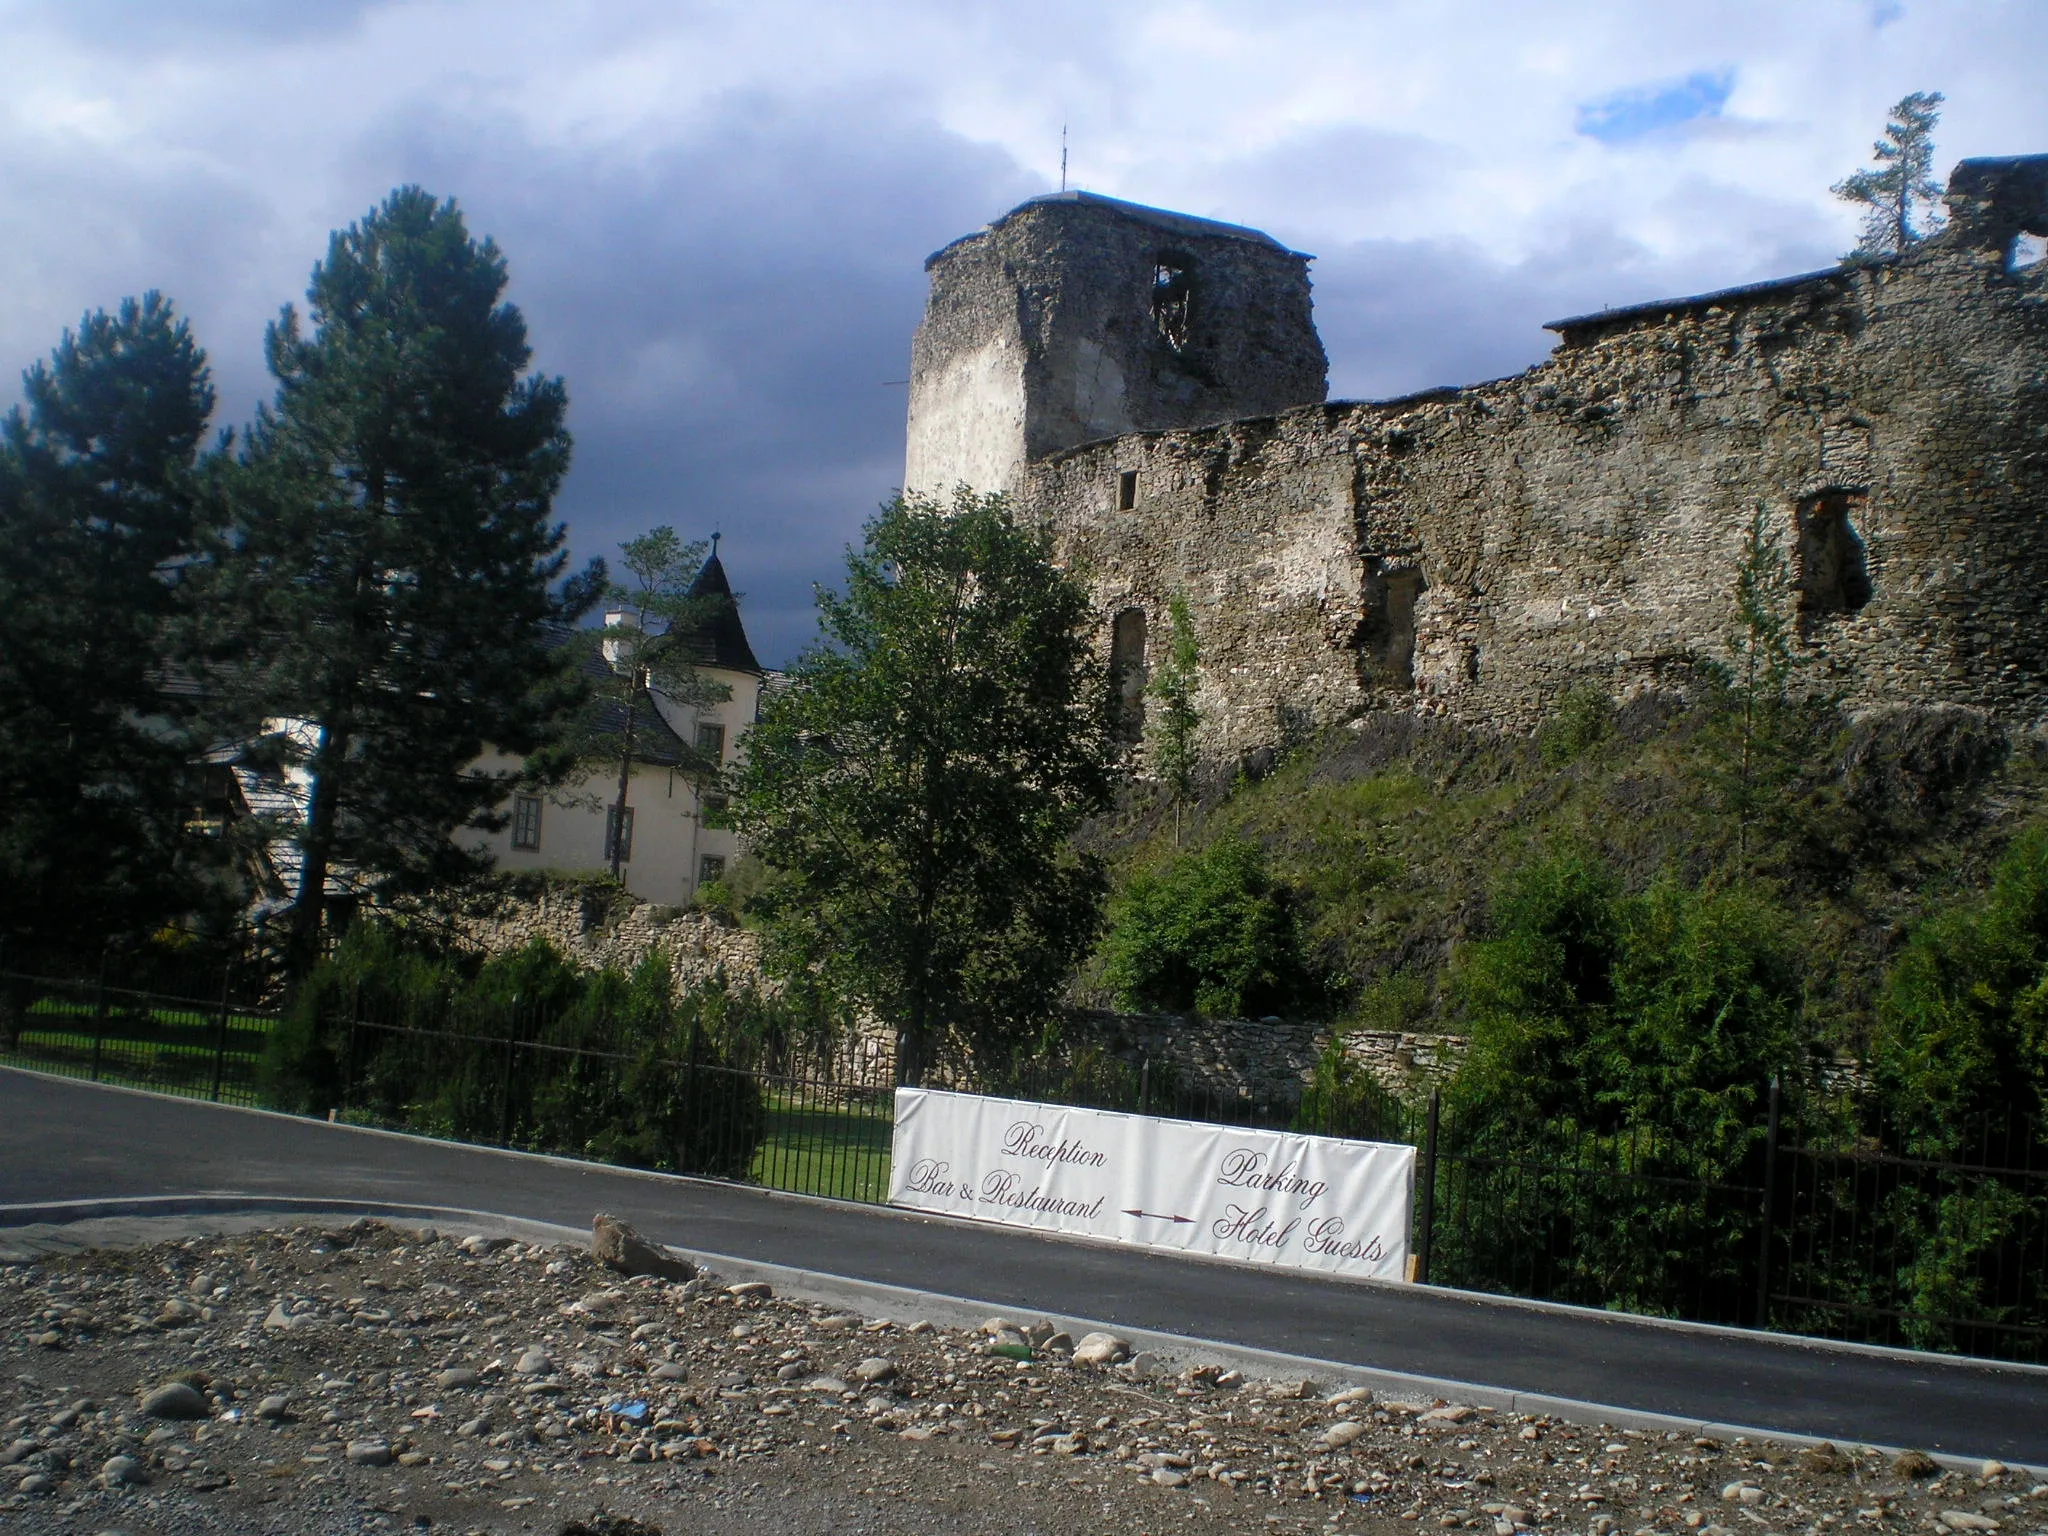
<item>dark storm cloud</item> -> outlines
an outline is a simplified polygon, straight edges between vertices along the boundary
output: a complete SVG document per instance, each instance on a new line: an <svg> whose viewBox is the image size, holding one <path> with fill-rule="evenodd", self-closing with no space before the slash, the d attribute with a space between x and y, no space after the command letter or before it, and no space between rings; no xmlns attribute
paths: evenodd
<svg viewBox="0 0 2048 1536"><path fill-rule="evenodd" d="M46 142L0 132L0 208L35 209L35 238L0 245L0 288L14 299L14 312L0 319L0 409L11 397L19 370L48 355L61 333L93 308L114 310L123 298L159 289L186 315L209 356L224 405L223 423L257 396L263 369L247 322L249 294L257 287L275 227L270 209L250 188L203 166L183 166L173 172L73 146L54 152Z"/></svg>
<svg viewBox="0 0 2048 1536"><path fill-rule="evenodd" d="M813 632L811 584L841 570L841 549L901 477L909 344L924 298L923 257L1039 189L1006 156L892 112L875 99L787 102L753 94L714 102L688 140L637 156L537 146L508 123L422 110L384 124L358 146L354 174L367 208L382 183L411 179L462 202L473 233L496 237L512 268L512 298L527 316L537 367L567 378L578 447L558 510L571 524L578 556L613 555L618 541L665 522L689 538L717 531L758 651L772 663L788 659Z"/></svg>

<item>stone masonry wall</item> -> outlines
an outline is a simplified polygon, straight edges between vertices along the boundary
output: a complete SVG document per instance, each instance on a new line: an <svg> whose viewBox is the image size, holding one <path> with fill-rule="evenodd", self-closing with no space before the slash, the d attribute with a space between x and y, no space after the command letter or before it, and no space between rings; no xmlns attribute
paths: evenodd
<svg viewBox="0 0 2048 1536"><path fill-rule="evenodd" d="M1856 704L1965 703L2022 728L2041 724L2048 673L2048 263L2012 269L2012 234L2048 227L2048 156L2030 161L1965 162L1952 185L1950 229L1899 260L1558 324L1564 341L1546 363L1508 380L1388 402L1320 405L1207 428L1127 435L1050 455L1032 464L1024 499L1094 583L1105 634L1120 609L1140 607L1157 637L1173 595L1189 598L1203 652L1204 749L1227 756L1385 707L1433 709L1476 724L1529 729L1567 688L1589 681L1617 695L1690 677L1699 660L1725 657L1744 537L1757 514L1792 575L1808 672ZM1860 558L1869 598L1859 607L1827 595L1829 561ZM1846 551L1814 542L1830 508L1843 509L1855 536ZM1136 470L1137 505L1117 511L1119 475Z"/></svg>
<svg viewBox="0 0 2048 1536"><path fill-rule="evenodd" d="M678 990L697 986L721 972L734 983L749 984L760 980L758 936L737 927L721 914L656 905L604 885L568 883L547 886L534 895L504 895L452 919L452 925L467 941L489 953L509 953L543 937L584 968L630 970L658 947L668 953Z"/></svg>
<svg viewBox="0 0 2048 1536"><path fill-rule="evenodd" d="M583 967L630 970L657 946L669 954L679 990L701 984L720 972L737 984L760 982L758 937L711 913L658 906L599 885L561 884L524 897L508 894L454 921L465 939L492 954L514 951L544 937ZM1298 1102L1330 1040L1329 1026L1297 1021L1212 1020L1174 1015L1133 1015L1088 1011L1070 1015L1065 1031L1072 1046L1097 1048L1134 1066L1149 1060L1163 1081L1169 1076L1219 1097L1285 1105ZM1397 1094L1424 1091L1453 1072L1465 1049L1459 1036L1360 1031L1346 1037L1345 1048L1352 1058ZM851 1030L836 1052L840 1068L862 1082L887 1082L893 1077L894 1035L871 1024Z"/></svg>

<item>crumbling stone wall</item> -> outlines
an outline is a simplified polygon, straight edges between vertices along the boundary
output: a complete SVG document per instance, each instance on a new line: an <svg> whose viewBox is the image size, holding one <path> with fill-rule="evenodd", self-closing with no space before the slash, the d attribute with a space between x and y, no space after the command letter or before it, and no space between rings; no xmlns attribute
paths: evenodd
<svg viewBox="0 0 2048 1536"><path fill-rule="evenodd" d="M536 939L545 939L582 967L630 971L656 949L667 952L678 991L693 988L722 973L733 983L751 985L760 982L759 939L719 913L651 904L613 886L563 881L485 897L445 920L462 939L487 953L512 953Z"/></svg>
<svg viewBox="0 0 2048 1536"><path fill-rule="evenodd" d="M1204 750L1228 756L1383 708L1431 709L1476 724L1529 729L1564 690L1588 681L1620 696L1645 686L1684 686L1700 663L1727 655L1736 571L1753 517L1785 559L1807 675L1860 705L1963 703L2022 729L2041 724L2048 673L2048 263L2014 266L2015 237L2048 229L2048 157L1964 162L1951 182L1949 230L1899 259L1556 323L1562 342L1548 362L1510 379L1387 402L1318 405L1209 427L1128 434L1035 457L1020 494L1096 587L1105 655L1116 615L1137 608L1159 636L1175 593L1190 600L1203 653Z"/></svg>
<svg viewBox="0 0 2048 1536"><path fill-rule="evenodd" d="M1335 1033L1330 1026L1299 1020L1225 1020L1166 1014L1125 1014L1091 1011L1071 1016L1064 1031L1070 1044L1096 1047L1135 1067L1147 1062L1161 1078L1220 1098L1288 1108L1299 1103ZM1461 1036L1361 1030L1340 1033L1344 1055L1391 1091L1407 1098L1446 1082L1464 1058L1468 1042Z"/></svg>

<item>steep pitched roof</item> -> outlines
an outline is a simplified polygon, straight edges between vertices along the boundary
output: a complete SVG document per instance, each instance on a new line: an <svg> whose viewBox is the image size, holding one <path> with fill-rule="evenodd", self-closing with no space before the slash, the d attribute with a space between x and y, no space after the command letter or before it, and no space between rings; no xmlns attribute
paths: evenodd
<svg viewBox="0 0 2048 1536"><path fill-rule="evenodd" d="M690 597L713 600L712 611L685 641L692 659L697 665L759 675L764 671L751 649L732 589L715 548L691 587Z"/></svg>
<svg viewBox="0 0 2048 1536"><path fill-rule="evenodd" d="M677 767L693 760L681 740L642 690L633 704L634 757L640 762L657 767ZM606 695L598 700L594 724L597 732L608 737L623 737L627 717L625 708L614 695ZM617 677L599 647L592 646L579 658L579 670L596 684L615 683ZM577 631L565 625L548 625L547 642L552 650L582 640Z"/></svg>

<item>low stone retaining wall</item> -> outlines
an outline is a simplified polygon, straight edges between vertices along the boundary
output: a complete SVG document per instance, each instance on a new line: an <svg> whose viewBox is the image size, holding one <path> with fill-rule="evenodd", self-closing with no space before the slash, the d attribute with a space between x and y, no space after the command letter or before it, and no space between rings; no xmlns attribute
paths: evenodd
<svg viewBox="0 0 2048 1536"><path fill-rule="evenodd" d="M1093 1043L1133 1066L1149 1060L1155 1071L1165 1068L1185 1084L1227 1098L1247 1098L1260 1103L1286 1105L1300 1101L1332 1039L1329 1024L1281 1020L1226 1020L1167 1014L1122 1014L1092 1011L1076 1015L1067 1028L1070 1041ZM1344 1053L1388 1089L1403 1096L1422 1092L1450 1077L1463 1057L1467 1043L1463 1036L1360 1030L1343 1035Z"/></svg>
<svg viewBox="0 0 2048 1536"><path fill-rule="evenodd" d="M733 983L759 984L760 939L720 913L650 904L612 886L563 882L533 893L513 892L481 900L449 922L468 941L489 953L513 952L543 937L583 967L630 971L657 947L668 953L678 990L700 985L721 972Z"/></svg>
<svg viewBox="0 0 2048 1536"><path fill-rule="evenodd" d="M534 892L508 893L475 904L451 923L470 942L491 953L508 952L543 937L583 966L630 970L656 947L668 951L678 990L700 985L720 973L737 985L762 985L759 938L720 913L654 905L608 885L563 882ZM1069 1016L1065 1038L1077 1049L1099 1049L1136 1068L1149 1060L1155 1072L1215 1097L1284 1106L1299 1102L1332 1038L1331 1026L1303 1021L1213 1019L1175 1014L1128 1014L1088 1009ZM1391 1091L1404 1096L1424 1092L1454 1072L1466 1049L1463 1037L1410 1032L1354 1031L1344 1037L1345 1054ZM894 1037L879 1024L856 1027L838 1048L839 1068L863 1082L882 1083L893 1077Z"/></svg>

